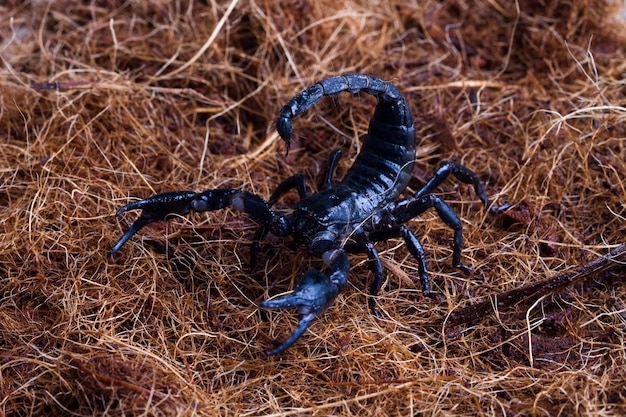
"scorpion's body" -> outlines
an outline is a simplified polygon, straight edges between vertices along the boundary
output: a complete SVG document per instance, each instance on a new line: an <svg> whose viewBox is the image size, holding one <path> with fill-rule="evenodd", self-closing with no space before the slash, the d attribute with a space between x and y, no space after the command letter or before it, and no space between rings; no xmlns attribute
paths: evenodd
<svg viewBox="0 0 626 417"><path fill-rule="evenodd" d="M304 177L296 175L281 183L268 201L252 193L231 189L214 189L198 193L187 191L164 193L122 207L117 214L134 209L143 209L142 214L111 250L115 253L128 239L146 224L163 219L172 214L185 215L192 211L210 211L230 206L249 215L261 224L255 236L251 252L251 264L255 262L259 241L269 232L277 236L290 236L325 264L327 273L316 270L305 272L291 294L262 302L259 306L271 309L297 307L301 315L300 324L289 338L269 354L281 353L296 341L316 316L329 307L346 284L349 272L349 263L346 252L367 252L374 279L369 292L374 297L383 283L382 265L373 242L402 236L411 254L417 259L422 290L426 294L430 293L424 252L418 239L403 223L434 206L442 220L454 230L453 264L466 272L471 270L461 263L462 227L460 219L444 201L430 193L450 174L473 186L480 200L489 208L490 202L473 172L453 162L443 164L428 183L415 194L403 200L397 201L408 185L415 160L416 137L413 118L405 99L393 85L371 75L351 74L322 80L296 96L283 107L277 120L277 130L289 149L292 133L292 119L308 110L324 96L331 96L345 91L353 93L364 92L377 97L378 102L360 153L340 184L332 185L332 171L340 153L334 152L325 184L320 192L307 196ZM272 210L272 206L281 195L296 187L301 198L288 215ZM370 306L374 314L378 314L372 296ZM490 209L495 214L509 206Z"/></svg>
<svg viewBox="0 0 626 417"><path fill-rule="evenodd" d="M405 189L409 182L414 164L416 137L413 118L404 98L393 85L371 76L354 74L349 76L334 77L319 82L297 96L284 106L279 117L277 124L280 135L289 143L291 136L291 119L307 110L325 95L334 95L344 91L356 92L361 91L378 97L378 103L360 152L355 161L339 184L335 186L328 184L326 188L320 192L303 198L297 203L293 214L294 238L305 245L311 242L318 233L331 233L335 235L334 240L340 241L356 231L371 217L375 210L398 197Z"/></svg>

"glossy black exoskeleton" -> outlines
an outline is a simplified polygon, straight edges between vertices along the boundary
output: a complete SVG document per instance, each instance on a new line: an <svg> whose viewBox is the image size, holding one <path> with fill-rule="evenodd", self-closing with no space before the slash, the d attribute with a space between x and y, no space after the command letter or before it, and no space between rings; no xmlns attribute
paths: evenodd
<svg viewBox="0 0 626 417"><path fill-rule="evenodd" d="M259 241L268 233L283 237L290 236L313 256L323 260L326 273L311 269L301 277L292 293L261 302L260 307L268 309L296 308L300 314L300 322L288 339L267 354L273 355L285 351L303 334L315 317L328 308L346 285L350 267L347 252L366 252L374 278L370 290L370 309L378 316L374 300L383 283L383 270L374 242L402 236L409 251L417 259L422 292L430 295L425 253L420 242L404 223L431 208L435 208L439 216L454 232L452 263L465 272L472 271L460 261L463 242L461 221L448 204L431 192L451 174L464 183L471 184L483 204L495 215L509 206L493 207L474 172L454 162L445 162L416 194L397 200L410 181L415 157L416 136L413 118L405 99L394 85L370 75L350 74L322 80L297 95L282 108L276 124L278 132L289 150L292 133L292 119L308 110L325 96L331 96L344 92L364 92L376 97L378 102L360 153L340 184L332 185L332 173L340 152L333 152L329 171L321 191L307 196L304 176L296 175L282 182L268 201L255 194L234 189L214 189L201 192L184 191L163 193L124 206L117 211L117 216L129 210L142 209L141 215L114 246L111 253L117 252L127 240L147 224L165 219L171 215L186 215L193 211L210 211L230 207L246 213L261 225L255 236L251 251L251 263L255 262ZM301 198L289 215L271 209L281 195L296 187Z"/></svg>

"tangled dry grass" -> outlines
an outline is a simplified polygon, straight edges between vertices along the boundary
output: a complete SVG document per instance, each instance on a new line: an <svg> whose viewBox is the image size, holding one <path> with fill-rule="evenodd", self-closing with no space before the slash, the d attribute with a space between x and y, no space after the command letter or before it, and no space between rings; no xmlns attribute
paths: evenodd
<svg viewBox="0 0 626 417"><path fill-rule="evenodd" d="M204 1L9 1L0 6L0 173L0 415L520 415L624 415L626 411L626 290L622 257L600 271L538 296L523 294L512 305L459 319L458 312L511 290L558 276L599 258L626 241L625 23L616 17L615 4L602 0L434 1L283 1L256 0ZM290 351L279 357L266 357L264 351L294 327L296 315L259 313L256 302L292 288L294 279L315 262L287 243L271 237L265 242L257 274L247 273L247 254L255 223L228 210L150 226L114 257L108 252L133 216L114 219L113 212L132 198L170 190L236 187L267 196L282 179L302 171L313 185L323 173L330 149L344 148L338 176L351 164L375 103L369 97L344 95L326 100L297 122L297 139L287 159L272 126L279 107L300 90L321 78L349 72L367 72L395 82L410 102L422 140L411 189L415 191L442 160L453 159L476 171L497 201L517 203L511 213L498 219L487 216L470 189L447 182L440 191L465 220L466 261L477 273L468 278L450 267L450 231L431 213L409 223L425 243L434 287L442 301L424 299L415 281L417 266L399 240L380 245L387 280L378 301L385 318L377 320L368 312L365 289L370 278L365 257L354 256L350 286Z"/></svg>

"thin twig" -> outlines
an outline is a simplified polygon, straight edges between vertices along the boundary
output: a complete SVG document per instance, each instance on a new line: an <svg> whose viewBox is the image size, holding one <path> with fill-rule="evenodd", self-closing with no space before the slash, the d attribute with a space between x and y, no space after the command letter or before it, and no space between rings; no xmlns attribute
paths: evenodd
<svg viewBox="0 0 626 417"><path fill-rule="evenodd" d="M496 309L500 310L521 303L529 303L558 290L570 284L583 281L601 272L605 272L611 269L624 266L626 259L626 244L621 244L609 253L574 269L573 271L562 273L552 277L489 297L475 304L450 312L443 321L448 325L454 326L475 321L485 316Z"/></svg>

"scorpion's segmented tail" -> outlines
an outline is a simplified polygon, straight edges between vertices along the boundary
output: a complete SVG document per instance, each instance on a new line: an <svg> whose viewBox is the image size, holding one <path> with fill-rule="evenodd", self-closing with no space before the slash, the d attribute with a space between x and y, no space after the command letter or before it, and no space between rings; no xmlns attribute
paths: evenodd
<svg viewBox="0 0 626 417"><path fill-rule="evenodd" d="M394 85L374 76L365 74L350 74L330 78L320 81L297 95L282 108L276 123L278 133L285 142L289 151L292 134L292 119L308 110L325 96L331 96L344 92L356 93L364 92L377 98L378 102L360 153L355 162L346 175L342 183L361 193L365 193L380 201L393 199L404 190L408 183L415 159L415 136L414 121L405 99Z"/></svg>

